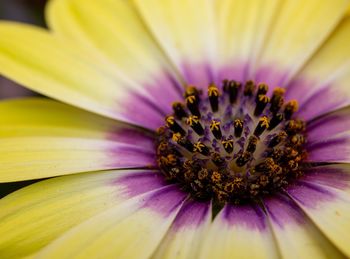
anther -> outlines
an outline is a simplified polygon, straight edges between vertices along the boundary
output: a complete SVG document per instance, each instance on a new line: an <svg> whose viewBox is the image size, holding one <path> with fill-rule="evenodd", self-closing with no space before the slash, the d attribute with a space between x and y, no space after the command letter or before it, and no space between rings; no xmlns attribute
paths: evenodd
<svg viewBox="0 0 350 259"><path fill-rule="evenodd" d="M261 115L264 110L266 106L269 102L270 101L269 97L268 97L265 95L259 95L257 98L256 103L256 107L254 111L254 115L257 116Z"/></svg>
<svg viewBox="0 0 350 259"><path fill-rule="evenodd" d="M243 131L243 120L239 119L237 119L234 121L234 125L233 125L235 130L234 135L235 133L235 137L238 137L236 138L240 137Z"/></svg>
<svg viewBox="0 0 350 259"><path fill-rule="evenodd" d="M178 133L174 133L172 137L172 140L177 143L181 146L188 150L188 151L192 152L194 147L193 146L193 145L190 140L189 141L186 137L182 136Z"/></svg>
<svg viewBox="0 0 350 259"><path fill-rule="evenodd" d="M181 120L183 117L187 117L187 114L185 110L185 106L182 103L178 102L174 102L172 105L173 110L175 115L177 119Z"/></svg>
<svg viewBox="0 0 350 259"><path fill-rule="evenodd" d="M166 123L167 125L170 129L171 130L176 133L180 133L181 135L185 135L185 131L184 130L176 121L174 117L175 116L167 116L166 119Z"/></svg>
<svg viewBox="0 0 350 259"><path fill-rule="evenodd" d="M253 155L249 152L245 151L237 158L236 162L237 166L242 167L248 163L252 156Z"/></svg>
<svg viewBox="0 0 350 259"><path fill-rule="evenodd" d="M246 82L244 89L244 95L247 96L253 96L256 86L254 82L255 81L250 80Z"/></svg>
<svg viewBox="0 0 350 259"><path fill-rule="evenodd" d="M305 122L304 122L301 120L291 120L287 122L285 128L287 132L287 133L292 134L303 131L305 128Z"/></svg>
<svg viewBox="0 0 350 259"><path fill-rule="evenodd" d="M219 90L215 84L211 84L208 88L208 95L211 107L213 112L217 112L218 110L218 106L219 94L220 96Z"/></svg>
<svg viewBox="0 0 350 259"><path fill-rule="evenodd" d="M285 106L284 112L286 120L289 120L292 116L298 109L298 102L296 100L292 100L288 102Z"/></svg>
<svg viewBox="0 0 350 259"><path fill-rule="evenodd" d="M283 96L285 92L285 90L284 88L276 87L273 92L273 94L271 98L271 106L270 108L271 112L275 113L279 111L279 110L283 105L284 101L284 97Z"/></svg>
<svg viewBox="0 0 350 259"><path fill-rule="evenodd" d="M199 141L200 142L195 143L193 148L193 152L197 152L202 154L206 156L209 155L210 152L208 147L206 145Z"/></svg>
<svg viewBox="0 0 350 259"><path fill-rule="evenodd" d="M210 125L210 129L215 138L219 140L222 138L222 133L220 127L220 121L214 120L213 119Z"/></svg>
<svg viewBox="0 0 350 259"><path fill-rule="evenodd" d="M271 139L268 146L271 148L274 147L286 139L288 135L287 134L285 131L282 131L278 133L275 137Z"/></svg>
<svg viewBox="0 0 350 259"><path fill-rule="evenodd" d="M277 125L283 121L284 117L283 113L276 113L276 115L275 113L270 121L270 124L268 129L270 130L274 129Z"/></svg>
<svg viewBox="0 0 350 259"><path fill-rule="evenodd" d="M252 137L251 135L248 141L248 145L246 150L249 152L254 153L256 149L258 142L259 139L255 136L253 135Z"/></svg>
<svg viewBox="0 0 350 259"><path fill-rule="evenodd" d="M204 134L204 130L201 124L200 123L199 117L194 115L192 115L187 118L186 122L198 135L202 135Z"/></svg>
<svg viewBox="0 0 350 259"><path fill-rule="evenodd" d="M225 159L221 157L218 153L213 153L211 159L216 166L220 167L224 165L225 165Z"/></svg>
<svg viewBox="0 0 350 259"><path fill-rule="evenodd" d="M226 139L221 142L226 152L230 154L231 153L233 152L234 146L234 140L231 138L227 138L229 139Z"/></svg>
<svg viewBox="0 0 350 259"><path fill-rule="evenodd" d="M266 84L262 83L261 82L258 86L258 88L256 96L256 101L258 101L260 95L266 95L266 94L268 91L268 86Z"/></svg>
<svg viewBox="0 0 350 259"><path fill-rule="evenodd" d="M200 117L199 104L199 97L198 97L194 95L189 95L191 96L187 96L185 100L186 100L186 104L188 109L190 110L192 114L197 116Z"/></svg>
<svg viewBox="0 0 350 259"><path fill-rule="evenodd" d="M242 85L238 82L231 80L232 81L226 80L224 80L223 83L223 88L224 92L228 94L229 96L230 103L233 104L236 100L238 95L239 89L241 86Z"/></svg>
<svg viewBox="0 0 350 259"><path fill-rule="evenodd" d="M254 134L255 136L259 137L269 126L269 121L267 117L265 116L264 116L260 118L258 124L255 129Z"/></svg>

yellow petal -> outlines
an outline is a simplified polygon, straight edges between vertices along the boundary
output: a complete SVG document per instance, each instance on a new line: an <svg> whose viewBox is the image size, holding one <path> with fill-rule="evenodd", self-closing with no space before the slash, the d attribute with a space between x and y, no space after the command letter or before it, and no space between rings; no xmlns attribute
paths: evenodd
<svg viewBox="0 0 350 259"><path fill-rule="evenodd" d="M350 47L350 18L346 18L342 22L325 43L300 72L297 77L293 80L287 90L287 97L290 99L297 99L300 104L300 109L299 116L308 119L312 119L317 116L349 105L350 95L350 90L349 86L350 78Z"/></svg>
<svg viewBox="0 0 350 259"><path fill-rule="evenodd" d="M75 41L90 52L97 56L108 60L115 69L116 72L122 72L128 79L137 82L142 82L154 80L156 76L161 76L160 72L170 71L169 66L164 56L136 13L130 1L123 1L103 0L99 1L87 0L55 0L49 2L46 11L47 18L49 26L55 33L66 39Z"/></svg>
<svg viewBox="0 0 350 259"><path fill-rule="evenodd" d="M215 24L214 5L213 1L207 0L191 0L193 1L181 0L176 1L166 0L161 1L153 0L135 0L136 6L148 27L167 54L185 78L187 83L196 84L206 87L208 82L210 82L210 76L208 70L212 72L216 57L216 43Z"/></svg>
<svg viewBox="0 0 350 259"><path fill-rule="evenodd" d="M257 57L261 50L265 41L270 36L268 35L272 20L275 18L277 9L279 6L279 0L260 1L254 0L223 0L219 1L215 1L216 7L217 17L219 53L218 59L222 70L220 76L222 78L232 78L236 80L245 80L252 75L250 74Z"/></svg>
<svg viewBox="0 0 350 259"><path fill-rule="evenodd" d="M0 150L0 182L15 181L30 179L35 179L66 174L106 169L135 167L151 165L154 158L154 139L142 131L64 104L45 99L33 98L34 99L4 101L0 103L0 139L1 143Z"/></svg>
<svg viewBox="0 0 350 259"><path fill-rule="evenodd" d="M158 93L164 95L161 90L155 88L163 85L161 79L158 85L153 85L153 96L140 81L137 85L131 82L115 69L110 69L109 65L102 62L98 59L93 57L86 51L71 42L62 41L55 35L44 30L32 26L6 22L1 22L0 27L0 73L27 87L46 95L102 115L153 129L160 126L164 113L171 108L169 103L179 95L175 90L171 91L173 85L165 84L170 93L161 101L156 101L154 96ZM134 103L139 103L136 108Z"/></svg>
<svg viewBox="0 0 350 259"><path fill-rule="evenodd" d="M216 217L210 227L207 233L203 235L204 240L202 244L199 258L220 258L224 259L235 258L278 258L278 256L273 237L268 225L266 218L262 211L258 208L249 205L241 206L231 206L227 205Z"/></svg>
<svg viewBox="0 0 350 259"><path fill-rule="evenodd" d="M138 170L132 171L120 170L116 171L96 172L55 178L42 181L19 190L11 194L0 200L0 250L1 258L15 258L24 256L35 252L45 246L65 232L74 226L128 199L133 196L158 188L162 186L161 176L152 171L142 171ZM141 188L138 193L130 193L128 190L138 184L142 184L146 188Z"/></svg>
<svg viewBox="0 0 350 259"><path fill-rule="evenodd" d="M46 248L36 257L39 258L125 258L149 258L169 228L181 206L184 196L171 187L167 187L162 190L156 191L150 195L134 198L114 207L104 213L100 214L81 224L69 231ZM161 207L157 209L160 204ZM177 196L169 199L173 196Z"/></svg>
<svg viewBox="0 0 350 259"><path fill-rule="evenodd" d="M276 243L283 258L343 258L343 255L339 251L319 230L306 216L295 203L285 196L279 195L274 196L276 197L268 198L264 202L268 215L269 221L273 231L273 233L276 238Z"/></svg>
<svg viewBox="0 0 350 259"><path fill-rule="evenodd" d="M300 69L305 63L310 58L336 27L345 13L349 3L349 0L323 0L325 1L313 0L308 1L300 0L287 0L282 2L268 32L263 49L257 62L257 67L260 71L257 77L258 81L265 81L270 85L274 86L279 85L284 86Z"/></svg>
<svg viewBox="0 0 350 259"><path fill-rule="evenodd" d="M202 239L206 232L211 222L211 207L208 202L188 201L181 209L176 217L172 226L152 257L161 259L166 258L198 258L198 255Z"/></svg>
<svg viewBox="0 0 350 259"><path fill-rule="evenodd" d="M348 192L343 191L323 185L307 182L301 182L287 189L288 193L295 201L298 205L334 245L343 252L346 256L350 256L350 249L349 245L350 235L350 196Z"/></svg>
<svg viewBox="0 0 350 259"><path fill-rule="evenodd" d="M8 138L1 138L0 153L0 182L5 182L36 179L68 174L99 170L119 168L135 168L144 167L152 165L155 157L154 152L148 152L141 148L108 140L101 140L77 138L59 137L12 137Z"/></svg>
<svg viewBox="0 0 350 259"><path fill-rule="evenodd" d="M135 137L144 134L145 141L138 139L142 143L151 142L153 147L153 141L151 138L147 140L147 135L145 132L124 124L119 123L113 120L105 118L65 104L44 98L28 98L26 99L20 99L8 100L0 102L0 137L13 137L46 136L77 137L84 138L103 139L112 138L116 141L126 143L134 143ZM125 137L125 131L131 134L129 139Z"/></svg>

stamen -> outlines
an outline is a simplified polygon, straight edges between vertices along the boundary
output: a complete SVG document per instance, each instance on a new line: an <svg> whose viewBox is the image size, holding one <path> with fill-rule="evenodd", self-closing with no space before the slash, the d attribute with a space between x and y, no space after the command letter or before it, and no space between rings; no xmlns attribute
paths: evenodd
<svg viewBox="0 0 350 259"><path fill-rule="evenodd" d="M272 113L274 113L278 112L281 107L282 107L284 102L284 98L283 96L285 92L285 89L278 87L274 89L273 94L271 100L271 104L270 109Z"/></svg>
<svg viewBox="0 0 350 259"><path fill-rule="evenodd" d="M239 89L241 86L241 84L233 80L229 81L228 80L224 80L223 83L223 89L225 93L228 93L230 102L232 105L236 100L238 95Z"/></svg>
<svg viewBox="0 0 350 259"><path fill-rule="evenodd" d="M232 138L228 138L228 139L222 141L222 144L226 152L230 154L231 153L233 152L234 144L234 140Z"/></svg>
<svg viewBox="0 0 350 259"><path fill-rule="evenodd" d="M262 83L261 82L258 86L258 88L256 96L256 101L258 100L260 95L266 95L266 94L268 91L268 86L266 84Z"/></svg>
<svg viewBox="0 0 350 259"><path fill-rule="evenodd" d="M259 95L257 98L255 112L254 110L254 115L257 116L261 115L265 108L268 103L269 103L270 99L265 95Z"/></svg>
<svg viewBox="0 0 350 259"><path fill-rule="evenodd" d="M240 119L236 119L234 122L234 126L235 132L234 130L235 137L239 138L241 136L243 129L243 121Z"/></svg>
<svg viewBox="0 0 350 259"><path fill-rule="evenodd" d="M194 144L194 146L193 151L196 152L200 153L206 156L209 155L210 151L209 153L209 148L201 142L200 141Z"/></svg>
<svg viewBox="0 0 350 259"><path fill-rule="evenodd" d="M284 112L286 120L287 120L291 119L292 115L298 110L298 102L296 100L292 100L288 102L285 107Z"/></svg>
<svg viewBox="0 0 350 259"><path fill-rule="evenodd" d="M199 135L203 135L204 134L204 130L202 126L199 121L200 121L198 116L196 116L192 115L187 118L186 123L193 128L195 132Z"/></svg>
<svg viewBox="0 0 350 259"><path fill-rule="evenodd" d="M248 200L255 200L260 196L278 191L290 182L302 175L303 164L307 155L304 146L306 142L305 131L305 122L295 117L298 105L295 99L284 104L284 88L275 88L269 99L267 85L262 83L257 86L254 81L247 81L242 88L242 83L231 80L224 80L222 84L223 92L221 93L216 85L212 84L208 86L208 92L204 93L193 86L187 87L184 94L184 102L176 102L172 104L173 114L166 117L165 125L157 130L157 144L156 151L158 164L166 180L178 184L194 198L202 200L212 200L215 206L222 206L226 203L243 203Z"/></svg>
<svg viewBox="0 0 350 259"><path fill-rule="evenodd" d="M254 81L250 80L246 82L244 89L244 95L247 96L253 96L255 89L256 85L255 85Z"/></svg>
<svg viewBox="0 0 350 259"><path fill-rule="evenodd" d="M218 110L218 105L219 91L216 85L212 84L211 84L208 89L208 93L209 99L211 106L213 112L217 112Z"/></svg>
<svg viewBox="0 0 350 259"><path fill-rule="evenodd" d="M270 130L274 129L277 125L283 121L284 117L285 116L281 113L276 113L278 114L274 114L270 122L269 129Z"/></svg>
<svg viewBox="0 0 350 259"><path fill-rule="evenodd" d="M220 122L216 120L212 120L211 124L210 125L210 129L215 138L219 140L222 138L222 133L220 127Z"/></svg>
<svg viewBox="0 0 350 259"><path fill-rule="evenodd" d="M249 152L254 153L256 149L258 142L259 139L256 136L252 135L254 136L250 136L248 143L247 149L245 149Z"/></svg>
<svg viewBox="0 0 350 259"><path fill-rule="evenodd" d="M187 114L185 110L185 106L182 103L178 102L174 102L172 106L174 113L177 119L181 120L183 117L187 117Z"/></svg>
<svg viewBox="0 0 350 259"><path fill-rule="evenodd" d="M255 129L254 134L255 136L259 137L269 126L269 121L267 117L265 116L264 116L259 119L259 122Z"/></svg>
<svg viewBox="0 0 350 259"><path fill-rule="evenodd" d="M181 135L185 135L185 131L184 130L176 121L174 117L175 116L167 116L166 119L167 126L174 132L176 133L180 133Z"/></svg>

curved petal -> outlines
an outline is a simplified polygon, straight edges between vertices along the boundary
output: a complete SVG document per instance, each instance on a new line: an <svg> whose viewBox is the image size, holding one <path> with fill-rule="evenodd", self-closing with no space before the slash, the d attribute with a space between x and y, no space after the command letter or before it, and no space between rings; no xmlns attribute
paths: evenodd
<svg viewBox="0 0 350 259"><path fill-rule="evenodd" d="M45 246L74 226L135 196L163 187L165 184L161 175L154 171L145 171L135 170L131 171L120 170L116 171L95 172L55 178L42 181L19 190L11 194L0 200L0 253L2 258L13 258L22 257L33 253ZM143 188L134 188L141 185Z"/></svg>
<svg viewBox="0 0 350 259"><path fill-rule="evenodd" d="M115 206L109 210L96 216L72 229L44 249L36 258L70 258L74 257L97 258L149 258L158 245L169 228L180 208L186 195L179 191L177 187L170 186L146 195L140 198L133 199L119 205Z"/></svg>
<svg viewBox="0 0 350 259"><path fill-rule="evenodd" d="M192 200L184 204L175 219L171 227L163 240L153 255L152 258L191 258L198 258L198 255L202 238L211 222L211 207L209 202L192 201Z"/></svg>
<svg viewBox="0 0 350 259"><path fill-rule="evenodd" d="M153 104L165 112L169 112L171 102L180 97L179 93L183 88L176 82L180 82L159 48L145 27L130 1L112 0L103 0L99 1L89 0L55 0L49 2L46 11L49 27L53 30L55 34L67 40L73 40L95 56L107 61L116 73L120 73L124 77L131 83L135 84L136 90L142 86ZM165 92L168 98L163 98Z"/></svg>
<svg viewBox="0 0 350 259"><path fill-rule="evenodd" d="M203 237L204 238L201 249L199 258L278 258L278 251L276 250L275 241L269 228L265 214L261 209L255 206L246 205L236 206L226 205L224 209L216 216L208 231Z"/></svg>
<svg viewBox="0 0 350 259"><path fill-rule="evenodd" d="M282 195L278 195L264 200L264 203L273 232L282 258L343 258L343 256L333 244L328 240L323 235L292 200L286 196Z"/></svg>
<svg viewBox="0 0 350 259"><path fill-rule="evenodd" d="M210 0L192 0L194 1L180 0L176 1L168 0L159 1L155 0L135 0L136 6L148 27L167 54L174 63L185 79L186 83L191 84L195 84L201 87L207 87L208 83L212 82L215 77L214 71L216 54L216 38L214 8L214 2Z"/></svg>
<svg viewBox="0 0 350 259"><path fill-rule="evenodd" d="M306 149L308 153L307 160L313 162L329 162L348 163L350 160L350 131L346 131L346 132L334 135L328 136L327 138L319 139L318 140L306 145Z"/></svg>
<svg viewBox="0 0 350 259"><path fill-rule="evenodd" d="M349 89L350 75L350 47L350 18L346 18L342 22L320 49L305 66L287 88L286 99L298 99L300 106L299 112L297 114L307 120L311 120L316 117L326 113L340 108L350 104L350 93Z"/></svg>
<svg viewBox="0 0 350 259"><path fill-rule="evenodd" d="M216 7L218 38L218 49L219 53L217 58L220 66L219 75L219 79L232 79L240 81L245 81L251 78L256 60L263 47L264 42L268 39L269 28L272 26L272 22L276 15L280 2L279 0L260 1L254 0L221 0L215 2Z"/></svg>
<svg viewBox="0 0 350 259"><path fill-rule="evenodd" d="M350 235L350 196L348 192L341 191L331 187L308 182L299 181L287 189L287 192L298 205L325 235L328 239L348 257L350 256L350 249L349 245Z"/></svg>
<svg viewBox="0 0 350 259"><path fill-rule="evenodd" d="M278 8L278 12L270 28L263 47L256 64L256 80L260 82L263 81L272 86L285 86L288 82L303 66L336 27L346 12L349 2L348 0L327 0L323 1L313 0L308 1L298 0L288 0L286 1L281 1Z"/></svg>
<svg viewBox="0 0 350 259"><path fill-rule="evenodd" d="M57 36L46 31L32 26L6 22L0 22L0 73L12 79L17 82L43 94L105 116L154 129L163 124L163 118L167 111L156 105L161 102L153 98L159 93L164 82L160 79L157 85L158 89L153 88L152 93L147 92L145 88L146 82L133 84L115 69L111 69L109 64L91 56L91 55L72 42L59 40ZM169 102L180 97L179 93L176 97L169 92L165 99ZM171 108L169 104L168 110Z"/></svg>
<svg viewBox="0 0 350 259"><path fill-rule="evenodd" d="M311 121L307 126L307 139L309 143L320 141L320 140L329 138L334 135L345 132L350 130L350 107L348 107L343 109L332 112L320 117L315 120Z"/></svg>
<svg viewBox="0 0 350 259"><path fill-rule="evenodd" d="M38 98L34 99L5 101L0 103L0 138L1 142L0 149L0 182L15 181L30 179L35 179L80 172L115 168L142 167L154 165L154 139L148 134L140 130L67 105L53 101Z"/></svg>

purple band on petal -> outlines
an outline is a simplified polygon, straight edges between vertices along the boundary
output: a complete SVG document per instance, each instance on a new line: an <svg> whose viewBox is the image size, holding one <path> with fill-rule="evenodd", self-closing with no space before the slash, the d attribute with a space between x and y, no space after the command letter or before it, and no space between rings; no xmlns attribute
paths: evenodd
<svg viewBox="0 0 350 259"><path fill-rule="evenodd" d="M221 81L225 79L229 80L233 80L243 82L244 82L250 79L247 78L249 66L250 65L246 62L237 62L237 64L233 65L226 66L220 69L218 75L219 81ZM220 83L222 82L217 82Z"/></svg>
<svg viewBox="0 0 350 259"><path fill-rule="evenodd" d="M191 200L184 205L179 212L174 222L173 227L174 231L184 228L195 228L201 225L210 215L210 204L209 202L205 202L193 201Z"/></svg>
<svg viewBox="0 0 350 259"><path fill-rule="evenodd" d="M174 101L182 100L182 88L178 82L170 76L164 73L150 82L146 82L143 86L145 90L146 94L131 90L128 97L123 104L125 117L143 127L154 130L163 125L165 116L173 111L171 105Z"/></svg>
<svg viewBox="0 0 350 259"><path fill-rule="evenodd" d="M200 88L202 88L206 90L208 85L211 83L216 81L216 77L211 66L207 64L197 64L183 63L181 67L183 72L183 74L187 84L192 85L194 85Z"/></svg>
<svg viewBox="0 0 350 259"><path fill-rule="evenodd" d="M269 214L271 220L277 225L282 228L286 225L295 224L301 224L305 222L305 216L297 205L291 199L284 195L275 195L270 198L266 198L264 201L265 206Z"/></svg>
<svg viewBox="0 0 350 259"><path fill-rule="evenodd" d="M187 195L187 194L182 191L181 191L179 187L175 185L171 185L171 186L166 187L154 192L149 197L148 196L144 202L143 207L152 209L154 211L166 217L167 216L173 212L178 209L185 199Z"/></svg>
<svg viewBox="0 0 350 259"><path fill-rule="evenodd" d="M289 74L287 72L283 72L276 68L276 65L275 67L271 66L264 66L257 71L254 80L258 83L263 82L269 85L269 93L271 93L274 88L277 87L286 87L285 83L287 79Z"/></svg>
<svg viewBox="0 0 350 259"><path fill-rule="evenodd" d="M267 225L266 224L266 216L260 208L255 205L226 205L221 213L221 217L228 225L248 228L249 229L262 231L266 229Z"/></svg>
<svg viewBox="0 0 350 259"><path fill-rule="evenodd" d="M340 165L334 165L333 167L329 166L325 166L312 168L305 171L305 175L303 176L302 180L307 182L314 183L331 187L342 190L350 189L350 166L345 165L344 164L342 168Z"/></svg>
<svg viewBox="0 0 350 259"><path fill-rule="evenodd" d="M156 159L155 150L146 150L141 147L132 146L126 145L116 145L113 149L107 150L110 157L110 161L108 164L108 168L120 169L121 168L130 168L151 167L157 167Z"/></svg>
<svg viewBox="0 0 350 259"><path fill-rule="evenodd" d="M307 145L306 148L308 152L308 160L316 162L348 162L350 157L350 153L349 142L350 138L346 134L337 138L330 139L320 142L315 143L311 145Z"/></svg>
<svg viewBox="0 0 350 259"><path fill-rule="evenodd" d="M148 192L158 189L162 188L167 185L168 185L165 181L163 175L156 171L146 171L143 173L131 173L121 177L112 183L119 186L123 186L124 188L123 194L128 197L132 197Z"/></svg>
<svg viewBox="0 0 350 259"><path fill-rule="evenodd" d="M141 129L128 127L122 127L115 130L108 134L107 138L110 140L117 142L129 144L134 145L138 147L144 147L146 151L147 150L154 150L154 147L155 139L153 135Z"/></svg>
<svg viewBox="0 0 350 259"><path fill-rule="evenodd" d="M308 140L311 144L313 141L317 141L348 130L350 129L350 109L345 109L340 111L329 114L311 122L307 127L308 133Z"/></svg>
<svg viewBox="0 0 350 259"><path fill-rule="evenodd" d="M310 208L317 208L321 203L332 201L335 197L335 195L325 188L323 188L319 185L317 185L300 181L298 181L288 187L286 191L292 198L301 203L301 204Z"/></svg>

